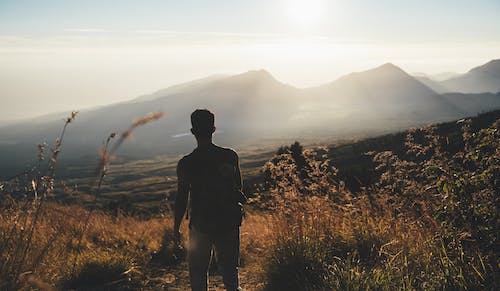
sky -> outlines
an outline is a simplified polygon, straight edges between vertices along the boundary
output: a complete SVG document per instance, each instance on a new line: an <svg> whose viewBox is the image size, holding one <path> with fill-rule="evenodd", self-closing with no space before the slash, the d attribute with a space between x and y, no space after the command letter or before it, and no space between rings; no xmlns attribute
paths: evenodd
<svg viewBox="0 0 500 291"><path fill-rule="evenodd" d="M410 73L465 72L475 66L500 57L500 0L257 0L249 1L227 0L194 1L146 0L87 0L83 1L51 0L0 0L0 98L1 108L0 121L5 123L55 112L86 108L124 101L165 88L171 85L215 74L234 74L256 69L266 69L280 81L299 87L313 86L332 81L345 74L368 69L387 62L392 62Z"/></svg>

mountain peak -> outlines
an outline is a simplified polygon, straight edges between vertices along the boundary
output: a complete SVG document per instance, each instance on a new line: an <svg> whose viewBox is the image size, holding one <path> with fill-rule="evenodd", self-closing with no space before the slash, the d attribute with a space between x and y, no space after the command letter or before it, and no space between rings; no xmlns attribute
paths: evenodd
<svg viewBox="0 0 500 291"><path fill-rule="evenodd" d="M260 70L251 70L244 73L240 74L240 76L248 76L248 77L268 79L268 78L275 79L267 70L263 69L258 69Z"/></svg>
<svg viewBox="0 0 500 291"><path fill-rule="evenodd" d="M257 82L278 82L269 72L263 69L259 69L261 70L252 70L230 77L230 79L245 82L250 82L254 83Z"/></svg>
<svg viewBox="0 0 500 291"><path fill-rule="evenodd" d="M364 71L352 73L348 75L342 77L337 80L342 80L354 78L378 78L376 79L385 78L402 78L400 77L406 78L410 77L406 72L397 66L391 63L386 63L380 66Z"/></svg>
<svg viewBox="0 0 500 291"><path fill-rule="evenodd" d="M378 70L377 71L383 70L384 71L390 71L405 72L401 68L397 66L392 63L389 62L372 69L374 71Z"/></svg>

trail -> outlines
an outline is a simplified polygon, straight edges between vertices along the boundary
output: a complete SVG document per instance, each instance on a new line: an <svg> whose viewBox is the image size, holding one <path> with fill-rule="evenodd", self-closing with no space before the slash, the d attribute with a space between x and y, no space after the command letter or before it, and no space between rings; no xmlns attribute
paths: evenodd
<svg viewBox="0 0 500 291"><path fill-rule="evenodd" d="M142 290L184 290L182 291L190 290L188 266L187 262L183 262L173 267L153 267L146 272ZM264 285L259 277L251 271L249 267L240 267L239 270L240 285L243 290L263 290ZM210 274L209 279L209 290L214 291L225 290L221 276L217 274Z"/></svg>

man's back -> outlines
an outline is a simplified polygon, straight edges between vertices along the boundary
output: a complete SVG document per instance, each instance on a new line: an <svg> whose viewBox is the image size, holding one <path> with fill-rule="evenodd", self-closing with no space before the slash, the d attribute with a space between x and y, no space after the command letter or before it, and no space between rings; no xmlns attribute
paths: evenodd
<svg viewBox="0 0 500 291"><path fill-rule="evenodd" d="M223 148L213 144L209 146L195 149L192 153L182 158L179 162L178 168L179 172L190 186L190 206L191 216L190 225L196 227L201 231L214 233L228 231L237 227L241 224L241 202L241 179L239 171L238 158L237 154L231 149Z"/></svg>

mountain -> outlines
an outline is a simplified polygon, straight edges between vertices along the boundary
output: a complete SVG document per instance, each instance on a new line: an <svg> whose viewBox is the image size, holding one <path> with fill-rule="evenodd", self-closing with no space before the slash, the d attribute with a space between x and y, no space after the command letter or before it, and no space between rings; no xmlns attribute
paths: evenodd
<svg viewBox="0 0 500 291"><path fill-rule="evenodd" d="M330 111L342 116L344 120L372 125L375 128L387 127L396 130L422 121L431 122L440 121L456 116L456 108L446 100L442 98L434 91L417 80L395 65L388 63L370 70L349 74L331 83L312 89L315 94L320 96L316 108L323 109L328 106Z"/></svg>
<svg viewBox="0 0 500 291"><path fill-rule="evenodd" d="M435 92L398 67L390 63L388 63L376 68L362 72L353 73L343 77L323 87L340 98L346 99L346 101L350 102L354 101L362 103L368 102L376 104L383 103L397 103L418 101L415 96L432 96L437 94Z"/></svg>
<svg viewBox="0 0 500 291"><path fill-rule="evenodd" d="M66 132L60 161L67 165L96 162L97 154L104 140L112 133L125 131L133 120L155 111L163 111L167 117L136 130L131 138L120 149L120 158L151 158L158 155L178 155L188 152L194 145L194 140L189 133L190 126L189 115L196 108L208 108L216 113L216 142L228 146L239 146L249 143L268 143L273 140L306 138L310 140L372 135L397 131L410 127L432 122L440 122L475 114L479 112L499 108L500 94L449 94L441 95L393 64L385 64L374 69L350 74L318 87L300 89L276 80L270 73L264 70L255 70L232 76L214 76L175 86L125 102L82 111ZM0 128L0 177L4 177L36 162L36 144L45 141L51 143L61 131L63 123L60 117L51 119L47 117L31 120Z"/></svg>
<svg viewBox="0 0 500 291"><path fill-rule="evenodd" d="M485 64L474 68L462 75L446 80L439 82L440 85L446 88L450 92L473 93L482 93L486 92L495 93L500 92L500 59L493 60Z"/></svg>

